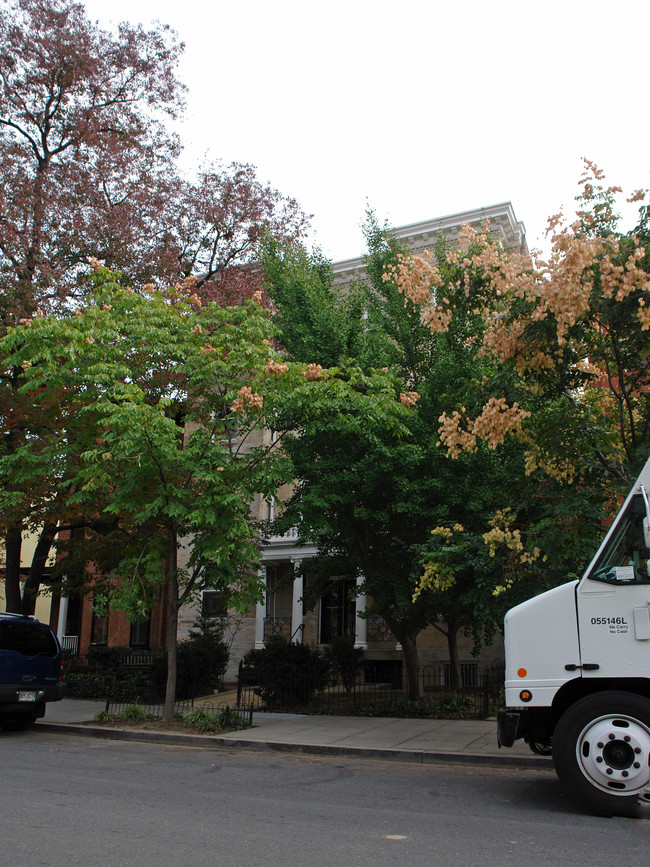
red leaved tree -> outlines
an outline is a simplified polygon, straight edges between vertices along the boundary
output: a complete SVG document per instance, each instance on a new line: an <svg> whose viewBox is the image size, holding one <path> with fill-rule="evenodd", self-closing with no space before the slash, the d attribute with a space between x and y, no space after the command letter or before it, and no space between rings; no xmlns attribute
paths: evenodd
<svg viewBox="0 0 650 867"><path fill-rule="evenodd" d="M181 144L165 125L182 111L184 88L175 76L182 45L168 27L158 25L149 30L123 23L111 33L88 20L83 6L70 0L0 0L0 277L0 334L41 311L69 315L86 291L86 262L93 258L122 273L124 282L136 287L150 282L162 286L196 275L198 293L222 303L239 303L261 287L251 263L257 241L264 230L293 238L303 230L306 219L296 203L257 181L253 167L235 164L225 169L209 164L192 183L179 177L176 162ZM48 486L28 491L18 474L12 474L9 495L0 517L0 533L4 538L6 599L9 610L32 611L48 553L58 532L70 523ZM25 371L5 364L0 367L0 459L11 461L28 437L36 437L44 422L18 395ZM22 534L27 529L39 532L39 543L23 592L20 585Z"/></svg>
<svg viewBox="0 0 650 867"><path fill-rule="evenodd" d="M107 259L128 271L159 266L160 244L152 248L152 239L161 237L160 204L165 201L170 169L180 145L164 128L165 116L176 116L182 107L183 90L174 73L181 47L168 27L146 30L121 23L116 33L105 32L89 21L82 5L64 0L13 0L0 6L0 144L4 156L0 168L0 311L5 327L39 308L55 307L77 291L79 266L90 256Z"/></svg>

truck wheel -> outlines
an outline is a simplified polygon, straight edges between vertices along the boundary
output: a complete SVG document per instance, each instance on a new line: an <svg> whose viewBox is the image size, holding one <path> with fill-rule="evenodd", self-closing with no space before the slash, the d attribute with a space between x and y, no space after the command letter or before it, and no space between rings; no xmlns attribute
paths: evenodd
<svg viewBox="0 0 650 867"><path fill-rule="evenodd" d="M563 783L600 815L617 815L634 816L640 813L639 797L649 785L650 769L650 700L642 696L621 691L609 691L588 696L572 705L559 720L553 735L553 760L558 775Z"/></svg>
<svg viewBox="0 0 650 867"><path fill-rule="evenodd" d="M36 722L36 715L31 712L22 712L18 713L8 714L0 716L0 727L7 731L24 731L31 727Z"/></svg>

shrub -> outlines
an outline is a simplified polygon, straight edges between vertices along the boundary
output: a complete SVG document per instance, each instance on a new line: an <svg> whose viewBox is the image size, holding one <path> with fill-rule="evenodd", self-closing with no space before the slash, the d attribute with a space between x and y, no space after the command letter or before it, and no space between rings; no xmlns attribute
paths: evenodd
<svg viewBox="0 0 650 867"><path fill-rule="evenodd" d="M261 697L267 707L277 707L288 708L306 706L315 692L326 687L329 680L330 667L328 661L316 649L301 643L290 643L282 635L271 635L267 641L265 648L251 651L244 657L243 676L250 683L255 684L255 693Z"/></svg>
<svg viewBox="0 0 650 867"><path fill-rule="evenodd" d="M66 661L64 672L69 695L82 698L110 697L113 701L145 701L150 704L164 697L167 672L167 652L162 650L154 656L153 662L139 668L125 667L123 663L125 655L134 653L129 647L90 646L84 659L79 658ZM176 700L183 700L211 693L220 682L227 666L229 653L227 645L223 640L223 622L213 619L199 618L186 641L178 644Z"/></svg>
<svg viewBox="0 0 650 867"><path fill-rule="evenodd" d="M131 652L129 647L125 646L116 646L90 645L86 653L86 663L87 667L95 670L115 670L120 668L125 654Z"/></svg>
<svg viewBox="0 0 650 867"><path fill-rule="evenodd" d="M133 703L124 708L119 715L119 720L126 722L142 722L156 718L146 711L145 707L137 703Z"/></svg>
<svg viewBox="0 0 650 867"><path fill-rule="evenodd" d="M332 672L340 678L346 691L350 692L364 666L364 649L354 647L354 638L341 636L333 639L331 643L325 650L325 658L329 662Z"/></svg>
<svg viewBox="0 0 650 867"><path fill-rule="evenodd" d="M211 693L220 683L228 663L229 653L227 645L223 640L223 626L220 620L199 617L191 631L188 639L179 643L177 650L177 673L176 700L183 700ZM162 651L154 660L152 668L152 684L155 692L160 695L164 695L167 672L167 651Z"/></svg>
<svg viewBox="0 0 650 867"><path fill-rule="evenodd" d="M184 727L188 728L192 728L202 733L206 733L219 731L222 727L218 716L216 713L198 708L196 708L184 718Z"/></svg>
<svg viewBox="0 0 650 867"><path fill-rule="evenodd" d="M124 673L119 670L100 670L78 666L73 671L71 667L66 667L65 677L68 695L80 698L88 698L109 697L116 701L133 701L149 698L151 693L151 675L146 671L131 671Z"/></svg>

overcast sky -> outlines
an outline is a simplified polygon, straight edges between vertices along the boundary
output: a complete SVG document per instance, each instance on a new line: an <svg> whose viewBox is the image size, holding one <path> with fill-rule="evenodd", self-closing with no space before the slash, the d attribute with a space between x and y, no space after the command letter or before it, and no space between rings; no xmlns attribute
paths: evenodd
<svg viewBox="0 0 650 867"><path fill-rule="evenodd" d="M104 26L122 20L148 25L156 19L173 27L187 46L179 75L189 88L187 116L182 128L187 167L207 152L216 159L254 163L260 178L298 201L313 217L314 241L335 261L363 254L361 223L367 204L395 226L511 200L517 217L525 223L530 246L540 246L548 215L572 206L584 155L598 164L612 181L628 191L650 185L647 39L650 22L649 0L495 0L491 2L436 0L249 0L238 2L219 0L86 0L89 17Z"/></svg>

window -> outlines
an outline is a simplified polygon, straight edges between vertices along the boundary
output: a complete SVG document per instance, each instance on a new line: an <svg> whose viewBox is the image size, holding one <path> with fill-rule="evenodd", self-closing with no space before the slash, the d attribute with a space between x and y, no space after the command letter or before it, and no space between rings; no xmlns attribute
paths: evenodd
<svg viewBox="0 0 650 867"><path fill-rule="evenodd" d="M328 590L321 598L320 644L329 644L334 638L348 636L354 637L356 632L356 606L355 602L356 582L351 579L337 578L333 579Z"/></svg>
<svg viewBox="0 0 650 867"><path fill-rule="evenodd" d="M133 648L148 649L150 641L150 634L151 618L143 622L131 622L129 646Z"/></svg>
<svg viewBox="0 0 650 867"><path fill-rule="evenodd" d="M98 615L93 611L91 629L91 639L90 643L94 645L107 645L108 635L108 615Z"/></svg>
<svg viewBox="0 0 650 867"><path fill-rule="evenodd" d="M65 628L65 635L70 636L79 636L81 630L82 608L82 599L78 596L68 597L68 605Z"/></svg>
<svg viewBox="0 0 650 867"><path fill-rule="evenodd" d="M637 494L630 502L624 514L620 517L607 545L602 551L588 577L595 580L616 583L650 583L650 576L648 572L648 552L643 543L643 520L646 516L646 509L643 497Z"/></svg>
<svg viewBox="0 0 650 867"><path fill-rule="evenodd" d="M51 631L47 626L28 621L7 622L0 623L0 650L11 651L30 657L44 656L53 657L58 654L58 647Z"/></svg>
<svg viewBox="0 0 650 867"><path fill-rule="evenodd" d="M224 593L220 591L203 591L202 596L202 606L201 613L203 618L222 618L227 616L227 608L226 597Z"/></svg>

